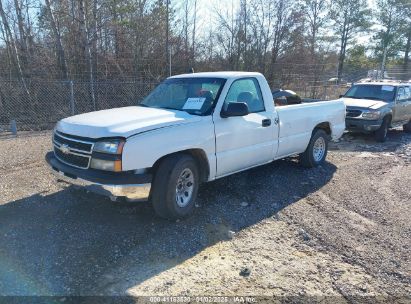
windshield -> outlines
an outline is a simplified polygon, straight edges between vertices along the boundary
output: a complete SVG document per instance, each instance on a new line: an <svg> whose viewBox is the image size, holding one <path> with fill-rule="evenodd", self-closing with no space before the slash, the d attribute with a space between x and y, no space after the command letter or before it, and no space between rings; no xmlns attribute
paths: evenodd
<svg viewBox="0 0 411 304"><path fill-rule="evenodd" d="M355 85L350 88L345 95L345 97L361 99L365 99L380 100L384 101L389 102L393 101L395 97L395 87L390 85L369 85L365 84L363 85Z"/></svg>
<svg viewBox="0 0 411 304"><path fill-rule="evenodd" d="M177 78L173 79L167 79L158 86L141 102L141 106L185 111L191 114L200 115L209 115L212 111L226 80L219 78Z"/></svg>

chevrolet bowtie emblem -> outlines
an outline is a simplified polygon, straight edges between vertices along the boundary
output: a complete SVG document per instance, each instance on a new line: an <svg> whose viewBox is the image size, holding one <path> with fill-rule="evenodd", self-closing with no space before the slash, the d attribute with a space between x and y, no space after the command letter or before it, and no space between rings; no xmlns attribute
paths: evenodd
<svg viewBox="0 0 411 304"><path fill-rule="evenodd" d="M66 144L62 144L60 147L61 152L65 154L68 154L70 151L69 146Z"/></svg>

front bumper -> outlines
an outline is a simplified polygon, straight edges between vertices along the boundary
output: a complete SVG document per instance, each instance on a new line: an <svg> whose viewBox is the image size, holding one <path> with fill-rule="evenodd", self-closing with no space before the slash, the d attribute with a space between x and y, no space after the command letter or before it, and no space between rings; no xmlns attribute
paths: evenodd
<svg viewBox="0 0 411 304"><path fill-rule="evenodd" d="M54 156L54 152L50 152L46 154L46 162L50 165L52 173L59 179L71 184L83 187L87 190L95 193L111 197L112 198L123 197L132 201L145 201L149 199L151 188L151 182L152 178L151 174L135 174L132 172L108 172L90 169L78 169L65 164L61 162Z"/></svg>
<svg viewBox="0 0 411 304"><path fill-rule="evenodd" d="M373 132L377 130L381 127L382 123L382 120L374 120L354 119L346 118L346 129L350 131L364 132L366 133Z"/></svg>

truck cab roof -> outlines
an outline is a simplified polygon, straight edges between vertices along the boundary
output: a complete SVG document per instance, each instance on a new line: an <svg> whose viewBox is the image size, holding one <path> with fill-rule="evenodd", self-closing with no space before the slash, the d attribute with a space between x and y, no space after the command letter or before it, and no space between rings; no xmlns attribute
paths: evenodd
<svg viewBox="0 0 411 304"><path fill-rule="evenodd" d="M222 71L220 72L211 72L191 73L183 74L169 77L168 79L189 78L221 78L228 79L232 78L249 77L255 77L262 76L262 74L257 72L250 72L228 71Z"/></svg>

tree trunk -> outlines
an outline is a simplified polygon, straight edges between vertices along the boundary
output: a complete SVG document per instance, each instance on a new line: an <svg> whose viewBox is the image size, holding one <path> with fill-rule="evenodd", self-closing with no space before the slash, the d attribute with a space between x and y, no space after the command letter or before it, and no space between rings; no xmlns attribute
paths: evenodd
<svg viewBox="0 0 411 304"><path fill-rule="evenodd" d="M94 87L94 79L93 62L93 58L91 49L90 44L90 35L88 26L84 0L79 0L80 22L80 27L83 38L83 47L85 51L88 68L89 79L90 89L90 93L93 106L93 109L96 110L95 92Z"/></svg>
<svg viewBox="0 0 411 304"><path fill-rule="evenodd" d="M169 1L171 0L166 0L166 42L165 46L166 48L165 53L165 57L166 67L167 65L169 70L168 72L170 77L172 73L171 59L170 40L170 3Z"/></svg>
<svg viewBox="0 0 411 304"><path fill-rule="evenodd" d="M381 66L381 78L384 79L385 77L386 62L387 58L387 53L390 42L390 37L392 26L392 10L390 10L389 15L388 23L386 26L387 28L384 34L385 37L383 37L383 56Z"/></svg>
<svg viewBox="0 0 411 304"><path fill-rule="evenodd" d="M195 64L195 60L196 40L196 31L197 13L197 0L194 0L194 13L193 24L192 41L192 62L193 66Z"/></svg>
<svg viewBox="0 0 411 304"><path fill-rule="evenodd" d="M407 68L408 66L409 61L409 57L411 46L411 30L409 30L407 36L407 41L405 50L404 59L404 67Z"/></svg>
<svg viewBox="0 0 411 304"><path fill-rule="evenodd" d="M27 67L28 61L28 52L26 35L25 31L24 20L21 9L20 4L18 0L14 0L15 9L17 18L17 22L18 26L20 41L21 53L21 62L24 67Z"/></svg>
<svg viewBox="0 0 411 304"><path fill-rule="evenodd" d="M92 56L92 62L94 74L94 79L96 79L97 75L96 76L97 70L97 61L98 59L97 52L98 32L97 34L98 28L98 19L97 21L98 15L98 7L97 0L93 0L93 16L92 27L91 32L92 32L91 36Z"/></svg>
<svg viewBox="0 0 411 304"><path fill-rule="evenodd" d="M29 98L30 98L30 93L27 86L24 76L20 58L18 50L12 34L10 28L8 20L3 7L2 0L0 0L0 17L1 17L5 33L7 47L10 49L14 57L15 65L16 65L19 77L22 82L25 91Z"/></svg>
<svg viewBox="0 0 411 304"><path fill-rule="evenodd" d="M344 24L342 33L341 38L341 43L338 61L337 77L337 81L338 85L340 83L342 78L344 65L346 52L346 49L348 37L346 22Z"/></svg>
<svg viewBox="0 0 411 304"><path fill-rule="evenodd" d="M118 58L119 56L119 44L118 25L118 19L117 8L117 4L116 0L114 0L113 3L112 10L114 29L114 47L115 57Z"/></svg>
<svg viewBox="0 0 411 304"><path fill-rule="evenodd" d="M50 18L50 22L52 29L56 45L57 57L57 61L60 68L61 76L63 79L67 80L68 78L68 70L67 65L64 48L63 48L61 36L60 32L57 26L56 20L53 13L51 6L50 0L45 0L46 5L48 13Z"/></svg>

